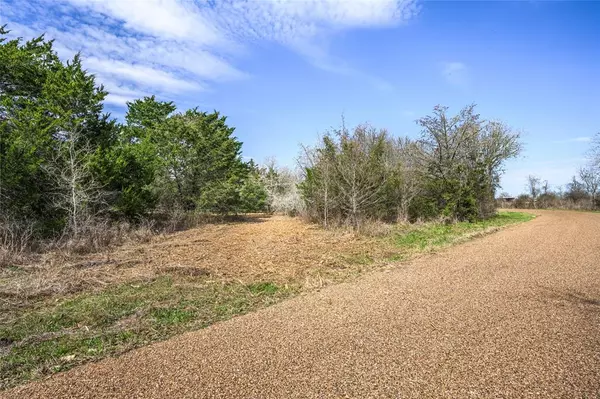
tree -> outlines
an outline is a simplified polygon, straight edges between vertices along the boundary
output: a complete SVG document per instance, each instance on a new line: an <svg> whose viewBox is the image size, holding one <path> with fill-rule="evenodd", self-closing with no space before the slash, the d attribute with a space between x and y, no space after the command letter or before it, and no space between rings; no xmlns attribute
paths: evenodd
<svg viewBox="0 0 600 399"><path fill-rule="evenodd" d="M38 104L41 100L45 81L52 68L60 63L52 48L52 42L44 40L42 36L24 43L20 38L8 41L5 37L9 32L4 26L0 28L0 207L3 217L13 217L23 220L31 219L40 221L46 219L51 212L45 200L44 189L48 184L42 169L44 157L52 151L51 119Z"/></svg>
<svg viewBox="0 0 600 399"><path fill-rule="evenodd" d="M309 214L327 226L331 220L350 223L357 230L364 219L403 221L444 215L450 220L472 220L491 216L495 211L495 192L506 160L517 155L521 149L518 135L501 123L484 121L474 113L474 106L468 106L455 117L447 117L447 107L436 107L432 116L423 117L417 122L423 129L421 139L417 141L404 138L393 139L384 129L376 129L368 125L359 125L351 131L344 126L324 135L319 145L313 148L304 147L303 166L304 180L299 186Z"/></svg>
<svg viewBox="0 0 600 399"><path fill-rule="evenodd" d="M577 180L577 176L573 176L571 182L566 185L567 189L565 193L565 198L570 200L574 202L574 203L578 203L589 197L585 189L584 184Z"/></svg>
<svg viewBox="0 0 600 399"><path fill-rule="evenodd" d="M339 198L339 204L345 211L355 229L358 229L363 218L368 215L370 209L372 211L385 200L381 194L387 179L384 161L388 141L387 132L383 130L378 131L369 125L359 125L354 131L352 135L344 128L336 133L338 137L338 151L333 161L333 166L337 176L336 187Z"/></svg>
<svg viewBox="0 0 600 399"><path fill-rule="evenodd" d="M332 214L337 209L337 199L334 185L336 176L333 162L335 155L336 149L331 140L326 140L322 137L322 145L314 148L303 146L303 157L301 157L300 162L303 171L302 182L298 185L307 210L311 218L322 221L324 227L328 227Z"/></svg>
<svg viewBox="0 0 600 399"><path fill-rule="evenodd" d="M432 115L420 119L416 122L423 128L420 142L423 147L422 162L427 171L428 189L436 206L445 216L462 220L488 217L495 212L494 193L499 184L500 176L503 171L503 165L506 160L517 156L521 152L520 136L501 123L483 121L475 111L475 104L464 108L454 117L447 116L448 107L436 106Z"/></svg>
<svg viewBox="0 0 600 399"><path fill-rule="evenodd" d="M593 166L583 167L579 169L579 176L585 190L590 197L592 209L596 206L597 199L597 195L600 187L600 168Z"/></svg>
<svg viewBox="0 0 600 399"><path fill-rule="evenodd" d="M107 93L83 67L79 54L66 62L61 61L53 49L53 43L42 36L26 42L20 39L8 40L6 27L0 27L0 240L6 231L7 222L27 227L26 232L34 231L36 236L77 238L86 231L86 223L101 218L136 220L143 216L168 216L174 210L227 213L264 211L267 195L257 167L241 160L241 143L233 135L234 130L218 112L206 113L195 109L177 113L174 103L161 101L152 96L130 102L124 123L119 124L104 112L103 103Z"/></svg>
<svg viewBox="0 0 600 399"><path fill-rule="evenodd" d="M217 112L207 113L194 109L178 114L173 103L159 101L153 96L128 103L125 125L120 128L118 143L108 158L111 162L102 166L107 181L116 196L113 208L119 213L132 218L151 212L157 207L168 213L174 210L229 213L260 209L264 200L261 185L256 176L251 176L252 167L241 160L241 144L233 135L234 129L226 124L226 119Z"/></svg>
<svg viewBox="0 0 600 399"><path fill-rule="evenodd" d="M600 169L600 132L598 132L594 137L592 140L591 147L589 151L589 158L591 167L595 168Z"/></svg>
<svg viewBox="0 0 600 399"><path fill-rule="evenodd" d="M111 139L110 134L112 130L110 124L102 114L102 102L107 94L102 87L95 86L95 78L83 70L79 56L77 54L74 59L65 65L59 64L47 78L44 91L47 100L44 104L46 111L53 115L56 128L54 132L55 148L54 154L44 163L44 169L53 183L54 188L50 193L54 207L67 215L66 227L72 235L77 236L83 224L91 215L94 207L101 203L102 196L101 187L97 182L92 169L93 158L96 150L108 145L107 141ZM102 126L105 121L107 126Z"/></svg>
<svg viewBox="0 0 600 399"><path fill-rule="evenodd" d="M126 124L118 126L118 133L113 145L95 165L101 178L105 188L110 194L111 209L115 216L134 220L142 216L152 213L156 208L162 189L159 179L164 174L165 162L169 146L168 137L161 136L162 128L168 118L176 109L172 102L161 102L152 96L126 103L128 110L125 116Z"/></svg>
<svg viewBox="0 0 600 399"><path fill-rule="evenodd" d="M537 199L540 194L541 190L540 186L541 182L540 178L533 175L529 175L527 178L527 182L526 187L529 194L532 200L534 208L536 207L536 203Z"/></svg>
<svg viewBox="0 0 600 399"><path fill-rule="evenodd" d="M550 188L548 180L544 180L542 183L541 188L541 195L548 195L550 192Z"/></svg>
<svg viewBox="0 0 600 399"><path fill-rule="evenodd" d="M263 186L267 194L266 207L269 212L279 212L291 215L297 215L303 208L302 200L298 189L298 185L301 180L298 174L286 167L280 167L274 159L268 159L264 167L260 168L260 178Z"/></svg>
<svg viewBox="0 0 600 399"><path fill-rule="evenodd" d="M226 125L226 117L222 117L218 112L208 113L194 109L168 118L167 122L161 129L160 135L168 141L165 145L167 152L165 157L167 178L175 183L177 202L186 210L215 211L221 213L236 212L235 208L239 202L235 199L237 190L249 173L249 167L241 160L241 149L242 143L232 136L235 129Z"/></svg>
<svg viewBox="0 0 600 399"><path fill-rule="evenodd" d="M109 148L114 138L114 123L103 111L103 101L107 93L96 84L94 76L87 73L82 67L79 54L64 65L52 50L52 41L45 41L43 36L22 44L20 39L9 41L0 38L0 136L0 206L4 215L16 215L23 219L33 219L42 231L55 231L64 227L71 229L79 224L75 221L89 204L90 198L99 196L90 165L93 159ZM0 34L4 35L8 33L3 27Z"/></svg>
<svg viewBox="0 0 600 399"><path fill-rule="evenodd" d="M407 138L399 138L391 143L388 147L389 153L387 157L388 166L387 164L388 174L387 185L388 207L395 209L394 220L401 222L407 222L410 218L410 211L415 199L422 191L424 173L418 161L422 149L418 142L413 141Z"/></svg>
<svg viewBox="0 0 600 399"><path fill-rule="evenodd" d="M321 146L314 149L306 149L308 163L305 167L305 183L300 186L308 207L317 210L313 213L322 217L326 226L331 216L344 220L358 230L363 220L370 217L380 218L384 210L386 182L388 177L386 160L390 138L385 130L378 130L368 125L359 125L350 132L343 124L342 127L323 136Z"/></svg>

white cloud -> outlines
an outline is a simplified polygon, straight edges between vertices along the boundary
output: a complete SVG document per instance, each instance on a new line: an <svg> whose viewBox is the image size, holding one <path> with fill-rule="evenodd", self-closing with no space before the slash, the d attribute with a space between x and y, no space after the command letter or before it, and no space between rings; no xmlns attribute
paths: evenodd
<svg viewBox="0 0 600 399"><path fill-rule="evenodd" d="M584 137L577 137L568 139L552 141L556 144L575 143L587 143L592 141L592 138L587 136L582 136Z"/></svg>
<svg viewBox="0 0 600 399"><path fill-rule="evenodd" d="M287 46L303 56L314 66L329 72L363 79L381 90L391 90L391 85L382 79L357 70L342 60L332 55L327 46L329 35L339 31L354 28L390 27L404 23L417 15L420 10L416 0L310 0L296 1L274 0L254 1L250 0L238 1L222 2L218 7L220 24L235 37L246 39L261 39L277 42Z"/></svg>
<svg viewBox="0 0 600 399"><path fill-rule="evenodd" d="M104 101L106 104L110 104L120 106L124 106L127 102L131 102L140 97L134 97L117 94L110 92L106 97Z"/></svg>
<svg viewBox="0 0 600 399"><path fill-rule="evenodd" d="M105 102L110 104L124 106L128 102L145 97L143 96L148 96L152 95L148 92L136 89L132 86L122 82L118 82L111 78L106 76L99 76L99 83L102 83L105 89L109 93L105 100Z"/></svg>
<svg viewBox="0 0 600 399"><path fill-rule="evenodd" d="M392 26L405 22L416 15L419 9L415 0L314 0L292 1L272 0L254 1L250 0L240 1L234 1L223 2L217 8L221 23L237 34L259 37L287 43L304 40L328 29L358 28Z"/></svg>
<svg viewBox="0 0 600 399"><path fill-rule="evenodd" d="M446 81L451 85L461 87L465 86L468 82L468 71L467 67L464 63L460 62L444 62L442 65L442 74Z"/></svg>
<svg viewBox="0 0 600 399"><path fill-rule="evenodd" d="M383 80L358 70L332 54L327 47L328 39L343 30L387 27L399 25L414 17L420 10L415 0L227 0L217 3L201 0L38 0L22 6L21 2L8 0L2 21L22 37L30 37L46 32L48 38L56 38L55 47L62 58L70 58L78 52L82 53L84 66L97 75L100 82L112 81L105 86L112 92L107 102L120 105L140 93L152 93L173 98L173 94L202 91L213 83L242 78L248 76L233 64L242 49L254 42L263 41L274 42L287 47L301 55L314 66L330 72L362 79L380 89L388 90L391 86Z"/></svg>
<svg viewBox="0 0 600 399"><path fill-rule="evenodd" d="M205 16L200 13L200 9L192 1L158 0L67 0L74 5L87 8L124 22L125 28L164 38L173 38L190 40L210 44L221 42L222 38L218 30Z"/></svg>
<svg viewBox="0 0 600 399"><path fill-rule="evenodd" d="M109 76L140 85L145 85L170 93L178 93L186 91L198 91L203 88L197 83L191 82L177 78L171 74L149 66L136 64L132 64L127 62L90 57L85 60L87 66L93 71L97 73L101 76Z"/></svg>

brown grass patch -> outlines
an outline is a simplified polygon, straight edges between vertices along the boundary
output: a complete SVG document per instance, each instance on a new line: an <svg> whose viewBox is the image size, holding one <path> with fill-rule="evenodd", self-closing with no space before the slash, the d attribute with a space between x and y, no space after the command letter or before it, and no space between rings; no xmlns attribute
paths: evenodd
<svg viewBox="0 0 600 399"><path fill-rule="evenodd" d="M348 231L328 231L297 218L278 216L253 215L232 223L209 224L172 234L154 236L142 243L131 242L115 248L110 248L98 253L77 255L56 251L45 254L36 262L0 271L0 297L3 301L12 298L23 300L100 289L110 285L133 281L150 280L165 274L192 276L210 276L217 280L270 281L283 284L295 281L323 284L323 280L337 279L337 275L362 263L354 258L365 253L378 252L381 245L374 245L373 239L358 236Z"/></svg>
<svg viewBox="0 0 600 399"><path fill-rule="evenodd" d="M267 306L304 290L309 290L354 277L364 272L380 268L388 262L404 260L491 230L495 227L529 219L517 213L507 213L492 220L475 224L461 223L450 225L435 223L411 225L370 225L358 235L346 230L326 230L297 218L257 215L212 223L177 233L150 236L144 233L142 242L128 239L122 245L104 248L102 252L91 253L56 250L8 267L0 267L0 389L66 369L91 360L113 355Z"/></svg>

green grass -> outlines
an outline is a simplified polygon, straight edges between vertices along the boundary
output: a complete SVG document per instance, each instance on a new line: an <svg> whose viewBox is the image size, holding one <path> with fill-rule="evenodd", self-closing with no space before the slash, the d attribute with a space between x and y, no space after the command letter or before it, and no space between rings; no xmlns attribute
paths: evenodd
<svg viewBox="0 0 600 399"><path fill-rule="evenodd" d="M181 332L204 327L213 323L277 302L293 293L293 289L281 287L271 282L264 282L252 284L210 282L205 279L164 276L150 282L112 287L100 292L82 294L55 302L44 302L27 311L19 318L0 325L0 345L10 345L10 349L4 354L0 346L0 388L4 388L57 371L65 370L83 362L115 354L159 340L165 339Z"/></svg>
<svg viewBox="0 0 600 399"><path fill-rule="evenodd" d="M514 212L500 212L495 216L486 220L475 222L461 222L450 224L429 223L421 225L409 226L408 230L397 231L391 235L391 239L394 245L398 249L400 253L392 255L388 260L402 260L406 259L409 253L421 252L449 245L476 235L491 231L504 226L524 222L536 217L530 213Z"/></svg>
<svg viewBox="0 0 600 399"><path fill-rule="evenodd" d="M90 361L117 354L187 331L198 329L223 320L267 306L299 292L303 285L302 276L290 286L281 286L267 280L249 283L216 281L207 276L163 275L155 280L111 286L101 291L84 293L58 298L42 298L36 303L24 305L19 311L0 316L0 390ZM319 273L339 273L339 278L331 278L332 282L348 280L388 262L405 260L416 254L451 244L499 227L531 220L534 216L526 213L503 212L486 221L445 225L432 223L408 226L398 226L390 235L373 241L373 253L344 254L343 259L344 268L322 270L315 266ZM383 248L386 255L382 257L377 250Z"/></svg>

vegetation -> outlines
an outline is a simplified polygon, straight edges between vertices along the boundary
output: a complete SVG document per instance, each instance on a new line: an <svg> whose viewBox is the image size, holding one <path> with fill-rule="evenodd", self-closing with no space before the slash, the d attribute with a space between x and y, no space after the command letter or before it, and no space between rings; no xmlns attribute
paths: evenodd
<svg viewBox="0 0 600 399"><path fill-rule="evenodd" d="M159 101L153 96L129 102L124 121L113 120L102 108L107 93L83 67L79 54L65 64L54 51L52 42L40 37L26 42L6 39L7 31L3 26L0 31L0 223L0 264L17 264L24 253L58 247L71 251L94 251L115 241L109 233L114 226L150 226L154 230L188 225L200 215L221 215L268 211L295 215L302 214L325 225L348 224L359 230L366 221L410 221L434 219L441 216L449 221L480 220L493 216L495 209L493 199L504 161L520 152L519 136L500 123L482 120L471 105L452 118L445 107L435 107L433 114L417 121L423 130L420 140L395 139L386 131L362 124L351 131L344 126L324 136L321 144L314 148L305 147L301 174L277 166L273 161L263 166L241 160L242 143L234 137L234 130L218 112L207 113L194 108L180 113L172 102Z"/></svg>
<svg viewBox="0 0 600 399"><path fill-rule="evenodd" d="M511 207L523 209L528 208L552 208L586 210L596 210L600 209L600 133L598 133L592 141L588 154L586 165L579 168L577 176L573 176L570 182L563 187L559 186L554 190L551 189L548 180L542 180L539 176L530 175L527 177L526 188L527 193L517 197L515 201L508 203L503 199L509 197L508 194L501 194L498 205L505 207Z"/></svg>
<svg viewBox="0 0 600 399"><path fill-rule="evenodd" d="M504 161L520 154L519 135L501 123L482 120L472 104L451 117L446 107L434 107L433 114L417 121L423 132L419 140L392 137L386 130L364 125L327 132L315 148L304 147L299 173L268 162L263 165L241 159L242 145L224 116L217 111L177 110L176 105L151 96L129 102L124 120L117 121L104 111L103 102L108 92L84 68L79 55L64 63L43 36L26 42L6 39L8 31L3 26L0 31L0 385L8 386L207 325L264 306L298 292L349 278L387 263L529 218L515 213L496 215L493 201ZM299 230L249 230L235 237L212 227L206 221L231 222L239 213L280 213L304 216L332 229L326 231L293 218ZM161 237L160 232L174 233L201 222L213 234L201 239L199 230ZM184 240L159 252L161 241ZM586 173L581 176L587 191L595 184ZM246 217L247 225L266 223L262 218ZM266 236L266 250L254 238ZM174 259L180 245L185 251L174 264ZM346 226L361 234L347 235ZM238 242L245 242L249 247L235 249ZM222 226L224 231L245 223ZM208 254L197 257L204 247Z"/></svg>
<svg viewBox="0 0 600 399"><path fill-rule="evenodd" d="M102 262L104 255L68 268L63 278L87 283L66 293L31 288L29 292L17 291L13 296L9 290L0 291L0 377L0 388L6 388L25 381L68 369L78 364L116 354L187 331L198 329L219 321L263 307L298 293L355 277L367 271L472 237L492 231L502 226L530 220L533 215L513 212L504 212L484 221L474 223L464 222L448 225L437 223L390 225L384 234L369 238L363 236L341 235L337 232L316 230L302 232L305 241L295 241L298 234L294 226L304 226L301 221L286 226L281 239L271 242L262 253L250 242L244 254L229 246L219 247L231 264L252 256L258 261L267 263L279 251L288 251L283 257L300 252L311 255L305 260L294 258L292 266L277 268L270 267L256 274L248 274L247 266L215 264L205 269L179 266L192 263L198 234L185 238L186 232L179 233L182 237L165 249L169 259L165 259L158 253L152 253L152 258L167 262L173 255L174 247L186 246L183 252L188 256L177 260L177 266L169 266L151 274L143 274L145 265L133 266L138 269L129 281L124 276L111 281L113 275L129 268L127 255L113 254L113 262ZM249 228L257 234L272 234L277 231L277 225L268 219L260 223L248 223L241 236L248 237ZM23 270L16 270L0 280L5 288L14 285L23 286ZM217 241L224 229L219 228L208 234L212 242ZM165 244L174 241L177 237L172 235L165 238ZM140 257L144 246L138 245L135 251ZM232 230L243 222L229 228L228 235L235 236ZM26 278L34 278L39 268ZM98 281L95 286L89 284L89 280ZM89 273L82 275L81 267Z"/></svg>
<svg viewBox="0 0 600 399"><path fill-rule="evenodd" d="M507 225L529 221L534 218L533 214L514 212L501 212L491 218L474 223L466 222L460 222L452 224L429 223L403 232L399 232L392 237L396 245L407 250L417 250L421 251L451 244L456 242L479 234L486 233Z"/></svg>
<svg viewBox="0 0 600 399"><path fill-rule="evenodd" d="M3 353L0 365L1 386L6 387L20 381L63 370L83 362L115 354L186 331L201 328L208 325L274 302L289 295L292 291L270 283L262 283L245 285L238 283L210 282L206 277L174 277L166 275L153 281L118 285L99 292L94 292L63 298L58 302L46 302L10 322L3 321L0 327L1 345L10 347L8 353Z"/></svg>
<svg viewBox="0 0 600 399"><path fill-rule="evenodd" d="M259 179L257 166L241 160L241 143L233 136L234 130L218 112L208 113L194 109L179 113L172 102L162 102L150 97L128 103L124 123L119 123L103 112L103 101L107 93L83 67L79 55L64 64L53 51L52 42L41 37L25 42L6 39L7 29L0 28L0 235L4 244L19 247L44 238L61 238L63 242L77 240L88 235L107 221L137 223L145 217L168 219L181 212L221 214L260 211L265 209L267 194ZM16 237L25 237L25 242L15 243Z"/></svg>
<svg viewBox="0 0 600 399"><path fill-rule="evenodd" d="M417 122L423 129L421 139L414 141L407 138L394 139L384 130L378 130L368 125L361 125L350 131L343 125L340 129L326 134L316 148L305 148L304 164L304 180L300 185L309 215L325 225L347 223L358 229L365 220L407 220L430 219L442 216L451 221L473 221L487 218L495 214L494 194L498 184L504 161L518 155L521 149L518 133L514 133L502 123L482 121L472 105L465 108L456 116L448 116L446 107L435 107L433 115L422 118Z"/></svg>

